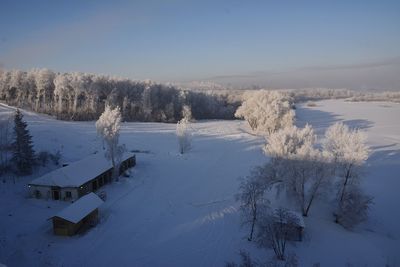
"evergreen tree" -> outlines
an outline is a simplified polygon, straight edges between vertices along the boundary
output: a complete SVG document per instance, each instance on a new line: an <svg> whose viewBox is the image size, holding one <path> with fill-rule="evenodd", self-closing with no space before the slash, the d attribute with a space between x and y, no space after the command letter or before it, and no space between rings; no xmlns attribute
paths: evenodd
<svg viewBox="0 0 400 267"><path fill-rule="evenodd" d="M35 153L33 149L32 138L27 127L27 123L23 120L23 116L21 112L17 109L14 119L14 141L12 145L13 153L12 161L15 165L17 173L23 175L28 175L32 173L32 168L35 160L34 155Z"/></svg>

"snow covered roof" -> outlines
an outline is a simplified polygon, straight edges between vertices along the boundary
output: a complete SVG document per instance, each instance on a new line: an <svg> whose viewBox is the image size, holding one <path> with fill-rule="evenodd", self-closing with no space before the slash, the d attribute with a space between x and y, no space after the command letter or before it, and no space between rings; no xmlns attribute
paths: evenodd
<svg viewBox="0 0 400 267"><path fill-rule="evenodd" d="M73 223L77 223L93 211L100 206L103 202L95 193L92 192L82 197L60 212L52 217L58 217L64 219Z"/></svg>
<svg viewBox="0 0 400 267"><path fill-rule="evenodd" d="M30 185L54 186L65 187L78 187L93 179L99 175L103 173L112 168L112 162L105 157L104 153L97 153L78 161L72 163L67 166L58 169L48 173L43 176L33 180ZM131 157L134 157L134 154L127 152L123 154L122 161L124 161Z"/></svg>

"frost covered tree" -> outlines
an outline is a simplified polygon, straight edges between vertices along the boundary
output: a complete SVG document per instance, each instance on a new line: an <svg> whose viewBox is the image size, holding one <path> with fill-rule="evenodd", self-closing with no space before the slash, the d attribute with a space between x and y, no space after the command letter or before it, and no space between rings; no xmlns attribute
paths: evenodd
<svg viewBox="0 0 400 267"><path fill-rule="evenodd" d="M190 122L191 121L193 120L192 113L190 106L186 105L185 104L182 108L182 117L186 119L186 120Z"/></svg>
<svg viewBox="0 0 400 267"><path fill-rule="evenodd" d="M205 92L185 91L173 86L160 84L149 81L137 81L109 76L75 72L67 73L58 73L45 69L34 69L26 72L18 70L9 71L5 70L0 72L0 99L10 105L32 109L37 112L42 112L55 115L60 119L73 120L92 120L99 117L104 110L106 104L121 107L121 112L124 120L135 121L151 121L176 122L182 118L181 110L184 105L190 106L194 117L198 119L233 119L235 111L239 104L239 99L225 93L209 91Z"/></svg>
<svg viewBox="0 0 400 267"><path fill-rule="evenodd" d="M178 122L176 126L176 134L178 142L178 146L180 154L183 154L187 152L191 149L191 141L190 122L191 116L190 107L185 107L187 108L183 108L182 112L183 118L179 121Z"/></svg>
<svg viewBox="0 0 400 267"><path fill-rule="evenodd" d="M113 168L113 173L114 179L118 180L119 172L119 165L121 161L121 158L124 152L124 146L119 145L119 140L121 121L121 115L119 107L114 108L114 109L107 105L105 108L105 110L96 122L96 126L97 132L101 137L106 145L106 156L111 160Z"/></svg>
<svg viewBox="0 0 400 267"><path fill-rule="evenodd" d="M17 108L14 118L14 140L12 144L12 150L13 152L12 161L15 165L16 170L18 174L24 175L28 175L32 174L32 171L35 160L35 151L34 153L32 138L27 127L27 123L23 119L23 115Z"/></svg>
<svg viewBox="0 0 400 267"><path fill-rule="evenodd" d="M274 91L261 90L245 94L243 103L237 110L234 117L240 118L244 118L249 124L253 131L259 133L268 135L280 129L293 125L294 117L294 112L292 109L292 100L288 94L282 92Z"/></svg>
<svg viewBox="0 0 400 267"><path fill-rule="evenodd" d="M253 237L255 226L259 217L261 213L265 212L267 205L267 201L264 197L264 193L267 188L267 183L265 183L265 179L263 179L266 174L265 172L265 168L257 167L252 170L249 176L241 182L239 189L239 193L235 196L236 200L240 202L240 207L243 225L250 225L250 232L248 238L249 241L251 241Z"/></svg>
<svg viewBox="0 0 400 267"><path fill-rule="evenodd" d="M36 110L41 111L50 111L52 107L53 101L54 84L53 82L55 75L56 74L52 71L47 69L39 69L34 71L36 72L35 76L36 87L37 91L36 104Z"/></svg>
<svg viewBox="0 0 400 267"><path fill-rule="evenodd" d="M264 148L264 152L270 156L275 159L282 158L295 158L300 156L298 155L305 155L310 153L314 149L314 145L316 141L316 136L312 127L308 124L303 128L297 128L296 126L284 128L279 131L272 134L266 138L267 143Z"/></svg>
<svg viewBox="0 0 400 267"><path fill-rule="evenodd" d="M315 148L316 137L311 126L307 125L303 128L292 127L283 129L270 135L264 150L271 157L271 161L279 178L276 182L282 188L284 188L287 194L296 204L302 212L303 216L307 216L313 203L328 187L332 176L331 163L330 157Z"/></svg>
<svg viewBox="0 0 400 267"><path fill-rule="evenodd" d="M338 202L335 222L339 223L346 219L342 217L347 213L343 209L345 208L347 199L352 199L353 202L355 197L360 197L359 201L366 204L370 204L369 197L363 195L358 187L360 180L362 167L368 157L369 149L366 143L366 136L358 130L352 130L347 126L342 123L337 123L328 128L325 134L325 141L323 145L325 151L330 154L334 161L335 165L335 173L339 178L337 194ZM351 188L352 192L348 192Z"/></svg>

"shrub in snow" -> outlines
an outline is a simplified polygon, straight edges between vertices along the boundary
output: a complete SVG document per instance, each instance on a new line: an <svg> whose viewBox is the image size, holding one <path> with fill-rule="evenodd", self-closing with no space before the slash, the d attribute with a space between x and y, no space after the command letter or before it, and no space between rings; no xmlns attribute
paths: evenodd
<svg viewBox="0 0 400 267"><path fill-rule="evenodd" d="M32 138L27 127L27 123L23 120L23 116L21 112L17 109L14 119L14 141L12 144L12 152L13 150L12 162L14 163L17 173L23 175L27 175L32 174L32 170L35 159L35 153L33 149L33 145Z"/></svg>
<svg viewBox="0 0 400 267"><path fill-rule="evenodd" d="M240 256L241 260L239 264L237 264L234 262L227 262L225 265L225 267L253 267L260 266L260 264L252 259L250 255L247 251L241 250L239 254L240 254Z"/></svg>
<svg viewBox="0 0 400 267"><path fill-rule="evenodd" d="M245 99L242 104L237 110L234 117L240 118L244 118L249 124L253 131L268 135L280 129L293 125L294 117L294 112L292 109L292 100L288 94L281 92L275 91L260 90L245 94Z"/></svg>
<svg viewBox="0 0 400 267"><path fill-rule="evenodd" d="M309 107L315 107L318 105L314 102L308 102L307 105Z"/></svg>
<svg viewBox="0 0 400 267"><path fill-rule="evenodd" d="M119 145L119 138L121 119L121 115L119 107L112 109L108 104L105 108L105 110L96 123L96 128L98 133L101 137L106 145L106 156L111 160L114 172L113 175L115 179L118 179L119 173L118 173L122 155L123 155L125 148Z"/></svg>
<svg viewBox="0 0 400 267"><path fill-rule="evenodd" d="M295 267L299 266L298 259L297 255L294 253L288 253L285 260L284 261L280 260L279 260L275 257L268 262L263 266L267 267Z"/></svg>
<svg viewBox="0 0 400 267"><path fill-rule="evenodd" d="M335 214L337 222L346 228L351 230L355 226L364 221L368 218L368 213L370 206L373 202L373 198L364 194L357 186L353 186L346 189L342 201Z"/></svg>

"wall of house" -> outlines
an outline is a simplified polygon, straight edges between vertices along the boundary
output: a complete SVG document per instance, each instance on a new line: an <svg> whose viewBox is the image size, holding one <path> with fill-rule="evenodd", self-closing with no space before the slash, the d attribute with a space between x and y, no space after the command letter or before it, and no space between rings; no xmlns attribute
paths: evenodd
<svg viewBox="0 0 400 267"><path fill-rule="evenodd" d="M136 164L136 157L134 156L130 158L129 158L126 160L122 162L121 161L119 173L120 175L126 171L126 170L135 166Z"/></svg>
<svg viewBox="0 0 400 267"><path fill-rule="evenodd" d="M60 192L61 200L67 201L71 201L79 199L78 188L61 188ZM67 192L71 192L71 197L69 197L67 196Z"/></svg>
<svg viewBox="0 0 400 267"><path fill-rule="evenodd" d="M97 223L98 217L98 209L95 209L84 218L76 224L68 221L62 218L56 217L56 216L52 218L53 227L53 231L55 235L70 236L77 234L80 231L85 231L92 226L92 223Z"/></svg>
<svg viewBox="0 0 400 267"><path fill-rule="evenodd" d="M55 235L70 236L75 235L81 226L82 226L83 222L81 221L75 224L73 223L58 217L53 217L52 222L53 220L53 231Z"/></svg>
<svg viewBox="0 0 400 267"><path fill-rule="evenodd" d="M35 198L50 199L52 198L51 191L51 187L44 186L30 185L29 186L29 192L30 196Z"/></svg>

